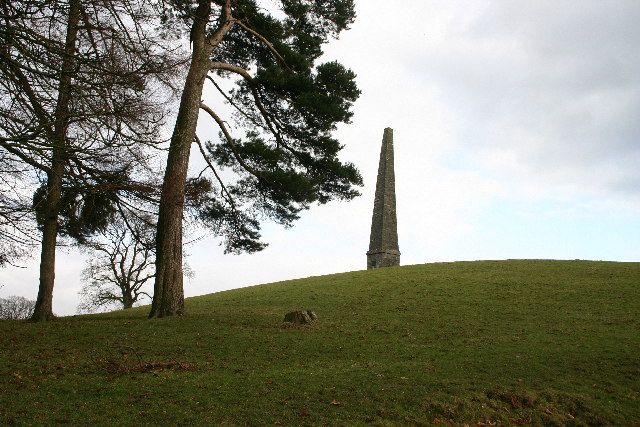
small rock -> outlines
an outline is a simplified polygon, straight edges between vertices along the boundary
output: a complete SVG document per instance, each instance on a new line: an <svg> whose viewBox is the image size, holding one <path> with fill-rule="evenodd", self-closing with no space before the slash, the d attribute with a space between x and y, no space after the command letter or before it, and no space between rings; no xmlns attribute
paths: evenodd
<svg viewBox="0 0 640 427"><path fill-rule="evenodd" d="M293 311L286 314L284 318L284 322L287 322L297 324L308 324L312 322L317 319L317 315L313 311L309 310L299 310L297 311Z"/></svg>

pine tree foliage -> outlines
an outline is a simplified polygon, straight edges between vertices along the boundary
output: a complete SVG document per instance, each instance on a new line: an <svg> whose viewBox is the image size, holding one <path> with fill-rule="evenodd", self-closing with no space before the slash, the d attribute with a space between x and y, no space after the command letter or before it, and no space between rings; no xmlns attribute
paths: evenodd
<svg viewBox="0 0 640 427"><path fill-rule="evenodd" d="M182 224L186 182L200 181L200 187L211 189L200 197L201 203L193 207L199 219L225 238L225 248L227 252L258 251L266 246L260 239L260 219L270 219L288 227L312 203L325 203L333 199L351 199L358 194L354 187L361 184L361 177L354 165L339 161L338 154L343 147L332 135L338 123L349 122L353 103L360 93L354 81L355 74L336 61L321 63L322 45L348 27L355 17L353 0L283 0L267 4L254 0L165 0L159 3L167 31L177 36L188 34L192 49L191 62L185 83L168 157L160 206L157 239L156 277L151 317L180 314L184 311L181 263ZM234 128L229 124L232 117L226 117L202 101L204 83L235 111ZM187 178L190 148L195 142L208 167L197 177ZM200 109L220 135L217 140L203 141L195 134Z"/></svg>
<svg viewBox="0 0 640 427"><path fill-rule="evenodd" d="M235 110L233 132L226 119L204 103L200 107L220 130L219 140L201 143L199 139L195 139L209 165L211 191L199 206L198 213L201 219L227 238L225 250L234 252L259 250L265 246L259 239L259 219L267 217L289 227L300 212L314 202L325 203L334 198L349 199L359 194L352 186L361 184L361 178L354 165L342 163L337 156L343 146L331 135L338 123L350 121L352 104L360 94L354 80L355 74L336 61L318 63L323 43L347 27L354 18L353 1L281 1L280 10L271 12L255 1L211 2L204 38L211 38L226 23L231 22L231 27L209 54L207 84ZM166 13L182 23L185 30L193 26L195 20L199 19L198 8L206 8L205 2L165 2L172 6ZM235 86L232 90L224 90L223 80L231 80ZM224 183L222 176L229 180L229 171L235 172L235 179ZM225 6L230 13L225 16Z"/></svg>

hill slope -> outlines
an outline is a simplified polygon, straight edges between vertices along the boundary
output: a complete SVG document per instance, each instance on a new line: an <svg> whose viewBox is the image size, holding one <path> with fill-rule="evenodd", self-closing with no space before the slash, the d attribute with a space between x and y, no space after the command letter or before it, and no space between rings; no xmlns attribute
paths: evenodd
<svg viewBox="0 0 640 427"><path fill-rule="evenodd" d="M187 317L147 321L147 307L102 315L63 318L47 325L0 321L0 423L154 424L348 424L477 423L640 424L640 264L579 261L487 261L419 265L308 278L224 292L187 299ZM282 324L283 313L296 308L314 309L320 320L308 327L288 327Z"/></svg>

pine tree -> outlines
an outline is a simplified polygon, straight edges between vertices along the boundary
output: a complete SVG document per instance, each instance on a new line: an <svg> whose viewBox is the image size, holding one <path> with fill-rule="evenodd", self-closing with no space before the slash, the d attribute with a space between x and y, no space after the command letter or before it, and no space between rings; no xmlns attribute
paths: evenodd
<svg viewBox="0 0 640 427"><path fill-rule="evenodd" d="M288 226L314 202L325 203L333 199L351 199L358 194L353 186L362 184L360 174L352 164L342 163L337 156L342 147L332 134L339 122L348 122L352 114L350 108L359 95L354 73L337 62L318 63L324 43L347 28L355 17L353 0L280 0L279 10L269 11L253 0L164 0L162 13L167 27L189 35L192 53L169 150L160 205L156 246L156 275L151 317L182 314L184 310L182 267L182 225L185 208L186 182L201 190L193 208L201 220L225 238L226 251L259 251L266 245L260 241L260 218L266 217ZM234 109L238 130L231 130L226 118L201 101L205 83ZM219 130L219 141L202 141L196 134L196 127L201 110ZM195 143L207 163L207 171L197 177L187 179L190 149ZM233 89L226 91L222 80L233 82Z"/></svg>

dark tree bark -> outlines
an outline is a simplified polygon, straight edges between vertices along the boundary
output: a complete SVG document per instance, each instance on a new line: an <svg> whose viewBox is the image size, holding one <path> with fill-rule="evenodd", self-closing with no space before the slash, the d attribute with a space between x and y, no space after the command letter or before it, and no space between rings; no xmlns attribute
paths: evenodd
<svg viewBox="0 0 640 427"><path fill-rule="evenodd" d="M80 0L70 0L69 5L69 12L64 54L58 91L58 98L54 117L55 121L53 136L51 168L47 174L46 195L44 202L43 211L45 215L43 227L39 285L38 295L31 321L43 321L53 318L52 303L55 274L55 262L58 225L64 168L67 132L69 121L69 106L71 98L71 83L74 70L74 63L78 26L80 19Z"/></svg>
<svg viewBox="0 0 640 427"><path fill-rule="evenodd" d="M191 144L197 123L198 107L201 97L205 74L199 52L203 48L199 47L194 49L194 53L182 96L175 127L170 146L161 197L156 242L156 275L152 307L150 317L162 317L166 315L183 314L184 298L182 288L182 221L185 192L185 185Z"/></svg>
<svg viewBox="0 0 640 427"><path fill-rule="evenodd" d="M132 298L130 294L127 294L124 299L123 302L123 309L129 309L133 307L133 302Z"/></svg>
<svg viewBox="0 0 640 427"><path fill-rule="evenodd" d="M185 193L185 186L191 145L197 124L200 100L207 70L205 49L201 46L196 46L183 92L173 135L171 140L161 197L156 242L156 276L154 288L154 295L150 317L162 317L168 315L183 314L184 304L182 262L182 224Z"/></svg>
<svg viewBox="0 0 640 427"><path fill-rule="evenodd" d="M189 71L186 78L175 126L171 140L161 195L156 242L156 273L150 318L184 314L182 231L182 224L185 199L185 189L191 144L194 140L204 83L210 67L210 55L219 41L233 25L229 13L226 20L210 38L205 36L207 22L211 11L210 2L200 0L192 28L193 51Z"/></svg>

